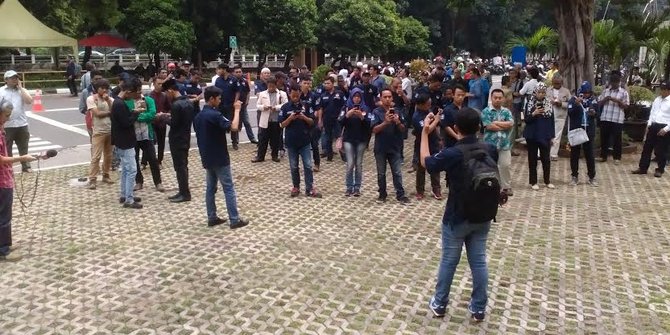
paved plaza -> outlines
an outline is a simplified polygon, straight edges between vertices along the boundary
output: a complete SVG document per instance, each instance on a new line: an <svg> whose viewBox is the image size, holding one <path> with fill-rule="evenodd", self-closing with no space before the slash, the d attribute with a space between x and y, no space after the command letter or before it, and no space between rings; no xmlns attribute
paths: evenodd
<svg viewBox="0 0 670 335"><path fill-rule="evenodd" d="M434 289L437 266L440 256L440 223L446 201L428 199L403 206L391 198L385 205L376 203L376 174L371 153L366 153L363 194L362 198L344 198L344 162L324 162L315 179L323 199L289 198L290 180L288 161L252 164L254 145L246 144L231 154L241 213L251 220L251 226L233 231L224 226L207 228L204 204L204 175L196 151L191 151L190 174L193 202L171 205L165 197L174 193L176 182L170 161L166 159L163 177L170 190L165 195L152 190L148 168L145 172L145 190L138 192L145 206L142 210L123 209L118 203L118 185L101 185L94 191L70 186L69 181L86 173L83 166L41 172L34 202L24 211L20 204L21 175L17 175L14 215L14 239L25 258L17 263L0 263L0 334L478 334L669 334L670 330L670 179L628 175L639 156L626 156L622 165L598 164L599 189L584 185L569 188L569 159L551 163L555 190L531 191L527 186L526 154L513 159L514 196L501 211L489 235L488 250L490 285L486 322L473 324L466 309L472 285L465 254L460 262L445 319L433 318L426 305ZM414 174L403 173L407 193L414 193ZM23 188L33 188L35 173L23 177ZM217 192L220 216L226 217L222 191ZM27 205L33 199L31 192L22 198Z"/></svg>

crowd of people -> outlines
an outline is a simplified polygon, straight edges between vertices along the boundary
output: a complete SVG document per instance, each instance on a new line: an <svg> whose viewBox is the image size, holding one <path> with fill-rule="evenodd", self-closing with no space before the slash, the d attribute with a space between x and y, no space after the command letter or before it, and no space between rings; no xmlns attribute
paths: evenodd
<svg viewBox="0 0 670 335"><path fill-rule="evenodd" d="M142 200L133 193L144 188L143 171L148 164L156 192L166 192L162 182L164 152L167 138L179 191L167 199L174 203L191 201L188 160L191 141L191 129L195 129L201 162L206 172L206 211L208 227L228 222L231 229L243 227L250 223L239 215L226 134L230 133L232 150L238 150L242 127L257 149L251 163L264 164L269 145L271 161L280 163L287 153L291 180L290 198L301 195L300 161L306 197L321 198L313 175L323 168L320 160L333 161L337 156L347 163L342 184L345 197L362 197L364 157L374 136L373 154L377 178L377 202L387 202L387 167L390 171L396 200L405 205L411 200L403 184L403 163L407 161L416 181L413 196L417 202L426 199L426 174L430 180L430 196L442 201L442 172L449 191L442 232L443 253L435 293L428 306L437 317L445 314L450 288L464 243L474 280L470 311L474 320L484 320L487 297L486 238L500 198L514 196L510 167L518 142L526 145L530 189L539 190L537 166L541 161L544 187L552 190L551 162L557 160L564 132L570 149L571 187L579 184L579 163L582 150L586 161L588 184L596 187L595 130L600 127L600 162L606 162L611 154L616 165L621 161L622 124L629 97L618 72L610 73L608 86L596 97L592 83L585 81L574 93L565 88L557 62L543 78L537 67L514 66L504 75L501 87L492 89L491 75L485 66L456 60L447 67L439 61L419 73L417 81L410 79L409 68L363 64L349 65L330 71L322 82L315 83L308 68L292 68L288 74L263 69L251 87L240 66L219 65L210 85L203 85L202 75L187 62L155 71L149 94L142 93L142 79L122 71L119 75L119 85L114 88L91 66L82 83L80 110L84 115L92 146L87 188L95 191L99 173L104 184L114 184L110 172L119 167L120 202L124 208L142 209ZM7 259L11 256L11 202L13 187L11 164L21 162L26 173L35 157L26 154L28 130L23 106L33 101L12 70L5 73L6 86L0 89L0 124L4 128L0 142L0 255ZM633 174L645 174L650 165L652 149L657 153L656 178L663 175L670 143L670 83L661 83L661 96L654 100L639 168ZM223 189L228 219L218 217L215 196L219 182ZM254 134L247 111L251 95L256 94L258 134ZM11 157L12 142L16 140L21 156ZM472 189L473 185L484 180L488 186ZM411 145L411 157L405 157L405 145ZM498 67L502 60L493 60Z"/></svg>

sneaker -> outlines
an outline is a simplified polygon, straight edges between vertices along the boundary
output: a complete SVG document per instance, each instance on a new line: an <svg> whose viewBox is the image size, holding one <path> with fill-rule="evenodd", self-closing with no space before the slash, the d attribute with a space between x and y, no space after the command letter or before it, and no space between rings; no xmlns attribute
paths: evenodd
<svg viewBox="0 0 670 335"><path fill-rule="evenodd" d="M532 185L531 184L531 189L536 191L539 190L539 186L536 184Z"/></svg>
<svg viewBox="0 0 670 335"><path fill-rule="evenodd" d="M230 229L235 229L243 227L248 225L249 223L249 221L241 218L235 222L231 222L230 227Z"/></svg>
<svg viewBox="0 0 670 335"><path fill-rule="evenodd" d="M621 160L619 159L620 160L615 159L614 161L614 165L620 165L621 164Z"/></svg>
<svg viewBox="0 0 670 335"><path fill-rule="evenodd" d="M225 219L217 217L217 218L212 220L208 220L208 227L213 227L224 223L228 220L226 219Z"/></svg>
<svg viewBox="0 0 670 335"><path fill-rule="evenodd" d="M377 199L375 200L380 203L385 203L387 199L387 196L385 195L379 195Z"/></svg>
<svg viewBox="0 0 670 335"><path fill-rule="evenodd" d="M485 317L485 312L483 311L478 311L476 312L472 310L470 306L468 306L468 310L471 314L471 319L476 322L480 322L484 321Z"/></svg>
<svg viewBox="0 0 670 335"><path fill-rule="evenodd" d="M136 202L140 202L143 200L139 197L133 197L135 203ZM124 202L125 204L125 197L120 197L119 199L119 203L123 204Z"/></svg>
<svg viewBox="0 0 670 335"><path fill-rule="evenodd" d="M656 170L654 174L654 177L659 178L661 178L663 174L663 172L658 170Z"/></svg>
<svg viewBox="0 0 670 335"><path fill-rule="evenodd" d="M238 144L237 143L233 143L232 146L233 150L238 150L239 148Z"/></svg>
<svg viewBox="0 0 670 335"><path fill-rule="evenodd" d="M577 186L578 184L578 178L576 177L572 177L570 182L569 185L570 186Z"/></svg>
<svg viewBox="0 0 670 335"><path fill-rule="evenodd" d="M437 189L434 188L432 191L432 196L437 200L443 200L443 196L442 195L441 190Z"/></svg>
<svg viewBox="0 0 670 335"><path fill-rule="evenodd" d="M418 191L415 195L416 200L420 201L424 199L425 197L423 193L418 193Z"/></svg>
<svg viewBox="0 0 670 335"><path fill-rule="evenodd" d="M297 187L293 187L291 190L290 196L293 197L298 197L300 193L300 191Z"/></svg>
<svg viewBox="0 0 670 335"><path fill-rule="evenodd" d="M87 188L90 190L95 190L97 188L96 183L91 181L87 184Z"/></svg>
<svg viewBox="0 0 670 335"><path fill-rule="evenodd" d="M549 183L550 184L546 184L546 187L549 189L555 189L555 186L553 184Z"/></svg>
<svg viewBox="0 0 670 335"><path fill-rule="evenodd" d="M134 187L133 191L134 189L134 191L138 191L143 189L143 184L141 183L137 183Z"/></svg>
<svg viewBox="0 0 670 335"><path fill-rule="evenodd" d="M139 209L143 208L143 205L138 202L135 202L131 203L124 203L123 206L125 208Z"/></svg>
<svg viewBox="0 0 670 335"><path fill-rule="evenodd" d="M598 187L599 185L596 179L594 178L590 178L588 182L590 186L594 187Z"/></svg>
<svg viewBox="0 0 670 335"><path fill-rule="evenodd" d="M322 195L318 192L317 192L316 188L313 188L312 190L306 193L306 194L308 197L317 198L322 198Z"/></svg>
<svg viewBox="0 0 670 335"><path fill-rule="evenodd" d="M22 259L23 258L20 252L15 251L11 251L7 254L3 255L0 256L0 261L12 262L16 262Z"/></svg>
<svg viewBox="0 0 670 335"><path fill-rule="evenodd" d="M434 296L432 296L430 301L429 303L429 307L435 317L444 317L446 313L446 307L445 305L441 305L437 303Z"/></svg>
<svg viewBox="0 0 670 335"><path fill-rule="evenodd" d="M408 204L410 203L410 199L406 196L403 196L397 199L401 204Z"/></svg>
<svg viewBox="0 0 670 335"><path fill-rule="evenodd" d="M319 165L314 165L313 170L312 168L313 172L319 172L320 170L320 169Z"/></svg>
<svg viewBox="0 0 670 335"><path fill-rule="evenodd" d="M361 194L360 190L354 190L353 194L351 194L355 197L360 197L361 195Z"/></svg>
<svg viewBox="0 0 670 335"><path fill-rule="evenodd" d="M163 184L159 184L155 186L156 191L157 191L162 193L166 191L164 187L161 185Z"/></svg>
<svg viewBox="0 0 670 335"><path fill-rule="evenodd" d="M631 174L639 175L643 175L647 174L647 171L644 171L640 169L636 169L636 170L631 171Z"/></svg>
<svg viewBox="0 0 670 335"><path fill-rule="evenodd" d="M113 180L108 176L104 176L102 180L103 183L108 184L114 184Z"/></svg>
<svg viewBox="0 0 670 335"><path fill-rule="evenodd" d="M350 190L347 190L345 193L345 197L349 197L354 193Z"/></svg>

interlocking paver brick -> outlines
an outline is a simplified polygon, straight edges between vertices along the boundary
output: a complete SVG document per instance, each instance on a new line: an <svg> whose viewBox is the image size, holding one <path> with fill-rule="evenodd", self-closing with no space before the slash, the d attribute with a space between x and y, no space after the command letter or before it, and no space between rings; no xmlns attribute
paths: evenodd
<svg viewBox="0 0 670 335"><path fill-rule="evenodd" d="M344 198L344 164L340 161L324 162L315 179L324 199L289 198L290 175L287 161L251 164L253 145L242 145L240 150L231 152L240 211L253 222L249 227L234 231L223 227L207 228L204 205L204 176L196 151L191 152L190 171L193 202L171 205L162 194L148 188L138 193L146 207L137 211L122 209L117 201L118 184L93 191L68 186L69 180L83 174L87 167L73 167L41 172L39 190L33 204L23 211L15 200L14 235L25 257L21 262L0 264L3 293L0 297L0 334L486 334L670 334L670 225L670 185L667 178L629 176L637 157L628 157L622 165L598 164L599 187L569 187L569 162L564 159L552 164L552 176L558 189L533 192L526 187L527 168L525 155L513 159L514 196L501 211L488 239L489 303L486 323L472 324L466 309L471 289L471 276L464 256L456 274L446 318L434 320L425 306L435 286L436 269L440 256L440 223L446 201L429 199L404 206L391 199L385 204L376 204L376 174L371 154L366 153L362 198ZM24 202L30 202L34 175L23 175ZM163 173L165 186L177 186L168 160ZM414 174L403 173L406 191L414 191ZM218 192L221 215L226 215L222 193ZM21 195L21 175L17 175L17 198Z"/></svg>

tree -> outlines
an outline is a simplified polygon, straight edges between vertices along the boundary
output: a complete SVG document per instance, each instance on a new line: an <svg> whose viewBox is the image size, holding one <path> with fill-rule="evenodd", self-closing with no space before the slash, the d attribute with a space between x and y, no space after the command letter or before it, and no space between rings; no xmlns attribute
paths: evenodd
<svg viewBox="0 0 670 335"><path fill-rule="evenodd" d="M529 37L522 37L516 36L509 39L506 43L506 50L510 51L513 47L522 46L526 48L528 53L533 56L534 59L541 58L547 53L555 53L557 49L558 39L558 35L555 30L546 26L542 26Z"/></svg>
<svg viewBox="0 0 670 335"><path fill-rule="evenodd" d="M591 0L565 0L561 1L556 1L554 6L559 35L559 51L560 71L564 79L564 85L569 89L573 90L580 86L581 82L586 80L594 83L594 49L593 36L594 2Z"/></svg>
<svg viewBox="0 0 670 335"><path fill-rule="evenodd" d="M430 45L428 41L429 37L429 32L428 28L415 18L411 17L405 17L400 20L400 28L403 41L398 45L394 45L388 55L389 60L393 61L398 60L408 60L419 57L430 57L431 53Z"/></svg>
<svg viewBox="0 0 670 335"><path fill-rule="evenodd" d="M259 54L258 70L260 71L268 54L285 54L287 58L285 68L290 61L293 54L303 48L312 46L317 42L315 34L317 11L315 0L285 0L281 1L263 0L248 0L240 2L241 24L240 38L239 43L246 48L254 50Z"/></svg>
<svg viewBox="0 0 670 335"><path fill-rule="evenodd" d="M79 0L77 1L73 1L74 6L83 19L81 20L83 21L79 29L88 37L95 35L96 32L105 31L112 29L123 19L123 15L119 10L119 5L117 0ZM85 64L90 58L92 47L86 47L84 56L82 60L82 64Z"/></svg>
<svg viewBox="0 0 670 335"><path fill-rule="evenodd" d="M325 0L322 5L317 34L320 45L324 50L334 56L335 62L348 55L385 55L395 46L399 46L404 42L400 26L400 18L397 12L395 2L388 0L371 0L366 2L355 0Z"/></svg>
<svg viewBox="0 0 670 335"><path fill-rule="evenodd" d="M241 2L236 0L185 0L183 3L183 17L193 23L196 39L191 57L198 60L199 65L203 59L208 61L215 59L220 56L225 60L229 57L231 50L228 45L229 37L236 35L243 29L240 25L240 11L239 7Z"/></svg>
<svg viewBox="0 0 670 335"><path fill-rule="evenodd" d="M192 45L195 40L195 36L191 22L180 19L179 6L179 0L134 0L124 11L125 17L120 26L121 29L135 45L141 51L153 52L156 66L160 68L160 51L166 52L175 57L182 57L190 53Z"/></svg>

